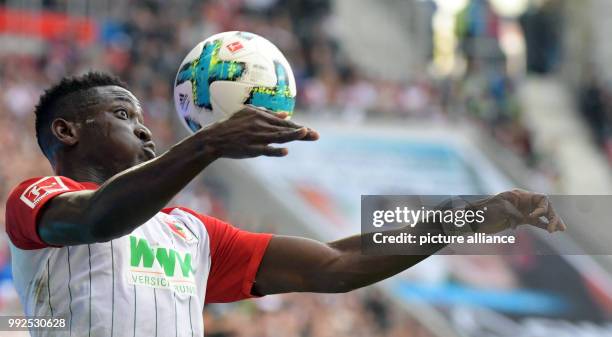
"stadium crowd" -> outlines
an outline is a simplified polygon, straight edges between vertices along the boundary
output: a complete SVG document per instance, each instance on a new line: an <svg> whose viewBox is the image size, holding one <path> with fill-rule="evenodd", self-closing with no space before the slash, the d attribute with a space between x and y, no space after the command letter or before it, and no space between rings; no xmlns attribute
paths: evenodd
<svg viewBox="0 0 612 337"><path fill-rule="evenodd" d="M49 172L37 150L34 138L23 136L32 133L32 109L43 89L64 75L92 69L107 70L120 76L142 102L147 123L155 133L157 143L164 149L175 140L176 129L167 127L173 124L172 82L178 64L184 55L197 41L218 31L231 30L251 31L265 36L278 45L291 62L299 86L298 109L314 114L329 112L352 118L359 116L417 117L444 120L449 120L461 115L481 124L504 144L530 161L533 156L529 132L520 121L520 108L515 100L512 80L502 74L491 76L476 70L468 72L461 81L437 81L425 76L401 83L367 77L361 74L342 53L328 26L330 1L314 0L299 2L283 0L235 0L225 1L188 2L194 7L181 8L162 1L133 2L125 16L99 22L99 41L86 46L65 35L48 41L39 55L12 55L5 52L0 58L0 82L4 90L0 96L3 144L12 149L0 169L0 191L2 206L7 190L23 177ZM50 6L57 5L62 1L49 1Z"/></svg>
<svg viewBox="0 0 612 337"><path fill-rule="evenodd" d="M343 336L430 337L435 336L418 321L406 315L404 311L396 307L390 299L379 292L368 289L363 289L356 292L341 295L295 294L268 297L231 306L218 305L205 310L205 325L207 329L207 335L211 337L275 336L319 336L324 337Z"/></svg>
<svg viewBox="0 0 612 337"><path fill-rule="evenodd" d="M589 70L583 80L577 93L577 100L579 109L593 133L593 137L596 144L601 147L607 158L611 166L612 164L612 86L597 76L594 70Z"/></svg>

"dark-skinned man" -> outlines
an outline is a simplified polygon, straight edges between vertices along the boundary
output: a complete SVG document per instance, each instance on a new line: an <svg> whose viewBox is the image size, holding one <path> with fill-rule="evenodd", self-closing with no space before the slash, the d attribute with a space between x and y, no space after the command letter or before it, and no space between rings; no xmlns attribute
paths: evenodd
<svg viewBox="0 0 612 337"><path fill-rule="evenodd" d="M255 108L246 108L227 120L210 125L173 146L162 155L156 156L151 133L144 125L139 101L120 80L108 74L91 72L81 76L65 78L42 95L36 109L36 129L38 142L56 175L25 180L13 190L7 203L6 228L10 240L15 284L27 316L62 317L66 319L67 330L32 330L33 336L204 336L201 314L205 303L230 302L256 296L292 292L344 292L369 285L398 273L421 261L425 256L369 256L361 253L361 239L359 235L328 243L297 237L253 233L238 229L218 219L181 207L164 208L166 204L198 174L218 158L281 157L287 155L287 149L270 145L295 141L314 141L320 136L315 131L286 120L284 114L275 115ZM500 194L484 201L482 205L499 210L499 215L479 226L479 231L493 233L521 224L530 224L546 228L551 232L566 228L544 195L517 190ZM431 254L441 246L429 246Z"/></svg>

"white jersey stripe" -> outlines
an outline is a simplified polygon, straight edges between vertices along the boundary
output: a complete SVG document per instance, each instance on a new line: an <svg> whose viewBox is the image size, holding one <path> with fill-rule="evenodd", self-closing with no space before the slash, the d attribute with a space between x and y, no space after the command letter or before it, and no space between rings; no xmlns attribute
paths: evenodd
<svg viewBox="0 0 612 337"><path fill-rule="evenodd" d="M175 333L175 337L179 336L178 335L178 318L176 301L176 297L173 293L174 312Z"/></svg>
<svg viewBox="0 0 612 337"><path fill-rule="evenodd" d="M110 336L113 337L114 331L114 324L115 302L115 270L114 251L113 240L110 241L111 259L111 280L112 278L111 287L111 329Z"/></svg>
<svg viewBox="0 0 612 337"><path fill-rule="evenodd" d="M91 308L92 298L92 287L91 266L91 245L89 244L87 245L88 249L88 254L89 274L89 322L88 335L89 337L91 336L92 318L92 312Z"/></svg>
<svg viewBox="0 0 612 337"><path fill-rule="evenodd" d="M53 312L53 308L51 302L51 292L50 288L51 282L49 268L50 259L47 259L46 269L47 273L47 281L48 299L48 303L50 311L51 316L53 317L54 313Z"/></svg>
<svg viewBox="0 0 612 337"><path fill-rule="evenodd" d="M157 337L158 327L158 323L157 298L156 290L157 289L153 288L154 299L155 313L155 335L153 336Z"/></svg>
<svg viewBox="0 0 612 337"><path fill-rule="evenodd" d="M172 293L172 297L174 310L174 323L175 337L179 336L178 335L178 329L177 312L177 308L176 297L175 293ZM171 241L171 244L173 248L176 248L175 239L174 241L174 236L172 236L170 237ZM185 227L187 226L186 224Z"/></svg>
<svg viewBox="0 0 612 337"><path fill-rule="evenodd" d="M69 317L69 336L72 336L72 320L73 316L72 309L72 293L70 288L71 278L72 278L71 274L70 257L70 247L66 247L68 277L67 288L68 286L69 303L68 307L70 316Z"/></svg>
<svg viewBox="0 0 612 337"><path fill-rule="evenodd" d="M189 320L191 335L191 337L193 337L193 336L194 330L193 332L192 318L191 301L191 296L189 299Z"/></svg>
<svg viewBox="0 0 612 337"><path fill-rule="evenodd" d="M137 289L135 285L133 285L134 299L133 298L134 305L133 324L133 335L131 336L135 337L136 336L137 320Z"/></svg>

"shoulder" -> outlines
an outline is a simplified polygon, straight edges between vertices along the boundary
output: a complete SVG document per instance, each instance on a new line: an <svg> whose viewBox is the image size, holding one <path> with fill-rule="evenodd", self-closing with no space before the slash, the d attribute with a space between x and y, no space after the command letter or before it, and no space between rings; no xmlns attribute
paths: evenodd
<svg viewBox="0 0 612 337"><path fill-rule="evenodd" d="M194 219L202 225L207 226L211 223L219 220L211 216L206 215L198 212L186 207L176 206L174 207L168 207L161 210L161 212L170 215L186 215Z"/></svg>
<svg viewBox="0 0 612 337"><path fill-rule="evenodd" d="M213 254L223 247L234 249L238 246L248 247L259 244L262 240L267 242L270 238L271 234L252 233L241 229L234 226L229 223L208 215L202 214L188 208L182 207L170 207L162 210L163 213L169 214L182 219L185 224L194 224L197 229L204 231L210 242L211 250Z"/></svg>
<svg viewBox="0 0 612 337"><path fill-rule="evenodd" d="M66 192L71 190L84 189L83 185L69 178L61 176L47 176L43 177L36 177L24 180L15 187L11 192L7 200L7 207L13 203L20 202L33 209L43 200L51 194L57 194L62 192Z"/></svg>
<svg viewBox="0 0 612 337"><path fill-rule="evenodd" d="M38 236L36 228L37 220L41 211L50 200L59 195L67 192L84 190L97 188L97 185L90 183L80 183L66 177L60 176L47 176L43 177L36 177L24 180L11 191L6 201L5 224L5 229L13 244L22 249L33 249L47 247Z"/></svg>
<svg viewBox="0 0 612 337"><path fill-rule="evenodd" d="M194 228L196 230L205 232L209 237L213 237L217 233L227 227L233 227L228 223L224 222L214 217L204 214L198 212L186 207L169 207L162 209L161 212L168 215L179 218L187 225Z"/></svg>

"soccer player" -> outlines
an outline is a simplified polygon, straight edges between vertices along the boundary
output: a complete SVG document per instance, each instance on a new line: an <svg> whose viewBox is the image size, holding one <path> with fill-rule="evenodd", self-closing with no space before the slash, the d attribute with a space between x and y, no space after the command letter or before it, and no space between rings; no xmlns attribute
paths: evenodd
<svg viewBox="0 0 612 337"><path fill-rule="evenodd" d="M203 336L202 310L205 303L230 302L262 295L292 292L345 292L377 282L409 268L427 256L370 256L361 254L359 235L327 244L304 238L246 232L222 221L183 207L163 207L199 173L218 158L248 158L260 156L285 156L288 150L269 145L294 141L314 141L319 137L316 132L284 119L286 115L276 115L253 108L247 108L228 119L205 128L175 145L162 155L156 157L151 132L144 126L140 103L119 79L103 73L92 72L78 77L65 78L42 95L35 111L37 141L56 175L25 180L12 191L7 202L6 229L9 236L15 285L27 315L64 317L68 328L64 331L32 330L33 336ZM499 210L500 217L489 217L477 230L492 233L527 222L554 231L566 228L544 196L523 191L511 191L486 200L487 207ZM433 246L431 252L441 248Z"/></svg>

